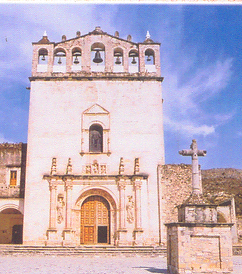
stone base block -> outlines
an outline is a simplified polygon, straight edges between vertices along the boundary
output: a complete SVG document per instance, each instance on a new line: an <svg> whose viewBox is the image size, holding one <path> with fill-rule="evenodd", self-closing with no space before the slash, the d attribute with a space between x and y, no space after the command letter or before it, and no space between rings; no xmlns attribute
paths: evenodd
<svg viewBox="0 0 242 274"><path fill-rule="evenodd" d="M47 239L45 243L45 245L50 246L52 246L61 245L60 241L58 239L57 230L55 229L48 229L46 235L47 235Z"/></svg>
<svg viewBox="0 0 242 274"><path fill-rule="evenodd" d="M133 239L133 243L134 247L136 245L140 246L143 245L143 230L141 229L137 229L133 231L134 241Z"/></svg>
<svg viewBox="0 0 242 274"><path fill-rule="evenodd" d="M167 267L170 274L201 274L199 273L208 274L227 274L232 273L233 269L232 252L232 241L231 226L234 224L208 223L172 223L167 225Z"/></svg>
<svg viewBox="0 0 242 274"><path fill-rule="evenodd" d="M127 245L127 230L125 229L119 229L118 232L118 239L116 243L118 245L116 246Z"/></svg>
<svg viewBox="0 0 242 274"><path fill-rule="evenodd" d="M70 229L66 229L64 230L63 231L63 246L68 246L73 245L73 231Z"/></svg>

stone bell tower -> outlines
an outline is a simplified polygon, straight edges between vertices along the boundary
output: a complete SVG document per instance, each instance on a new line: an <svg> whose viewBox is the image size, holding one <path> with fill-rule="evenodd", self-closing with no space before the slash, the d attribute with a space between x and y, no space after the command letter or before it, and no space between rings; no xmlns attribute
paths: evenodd
<svg viewBox="0 0 242 274"><path fill-rule="evenodd" d="M113 36L103 31L97 26L93 32L83 35L78 31L75 38L68 39L63 34L61 43L50 42L46 32L40 41L33 43L33 54L29 119L27 169L24 224L24 244L35 245L74 245L89 244L134 245L157 244L162 240L160 234L160 215L158 190L157 166L164 164L164 149L161 83L163 79L160 74L160 44L152 41L148 32L143 43L134 43L130 35L125 39L120 38L117 31Z"/></svg>

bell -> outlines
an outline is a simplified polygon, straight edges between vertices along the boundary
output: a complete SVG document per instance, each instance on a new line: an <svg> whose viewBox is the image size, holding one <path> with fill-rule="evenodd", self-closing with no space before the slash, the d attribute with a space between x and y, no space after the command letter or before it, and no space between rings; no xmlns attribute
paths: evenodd
<svg viewBox="0 0 242 274"><path fill-rule="evenodd" d="M78 56L76 55L75 59L74 60L74 64L79 64Z"/></svg>
<svg viewBox="0 0 242 274"><path fill-rule="evenodd" d="M147 57L147 60L148 62L151 61L151 58L149 54Z"/></svg>
<svg viewBox="0 0 242 274"><path fill-rule="evenodd" d="M99 63L103 62L103 58L102 60L101 55L99 51L100 50L96 50L95 56L93 60L94 63Z"/></svg>
<svg viewBox="0 0 242 274"><path fill-rule="evenodd" d="M43 61L47 60L46 59L44 54L41 59Z"/></svg>
<svg viewBox="0 0 242 274"><path fill-rule="evenodd" d="M59 57L58 62L58 64L62 64L61 57Z"/></svg>
<svg viewBox="0 0 242 274"><path fill-rule="evenodd" d="M137 63L135 59L135 56L133 56L133 59L131 63L134 64L136 64Z"/></svg>
<svg viewBox="0 0 242 274"><path fill-rule="evenodd" d="M118 65L122 63L119 56L117 56L115 63L116 64Z"/></svg>

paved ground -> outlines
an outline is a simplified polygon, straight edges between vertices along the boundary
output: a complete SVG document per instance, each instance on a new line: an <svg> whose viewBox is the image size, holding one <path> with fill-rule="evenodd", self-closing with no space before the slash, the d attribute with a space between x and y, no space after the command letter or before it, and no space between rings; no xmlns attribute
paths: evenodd
<svg viewBox="0 0 242 274"><path fill-rule="evenodd" d="M76 274L136 274L163 273L167 273L166 268L166 257L126 257L122 256L108 257L102 257L94 256L96 257L64 256L39 256L35 255L31 256L0 256L0 273L3 274ZM233 274L242 274L242 256L234 256L234 270Z"/></svg>

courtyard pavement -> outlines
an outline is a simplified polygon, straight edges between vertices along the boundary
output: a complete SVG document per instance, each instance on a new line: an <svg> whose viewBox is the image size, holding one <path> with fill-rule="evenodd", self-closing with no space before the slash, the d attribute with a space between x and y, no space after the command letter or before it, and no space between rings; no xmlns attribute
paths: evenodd
<svg viewBox="0 0 242 274"><path fill-rule="evenodd" d="M0 258L0 273L3 274L76 274L136 274L163 273L167 273L166 266L166 257L162 256L158 257L148 257L134 256L130 257L122 256L106 257L102 256L85 257L77 256L54 256L32 255L28 256L18 255L2 255ZM242 274L242 256L233 256L234 264L234 270L233 274Z"/></svg>

